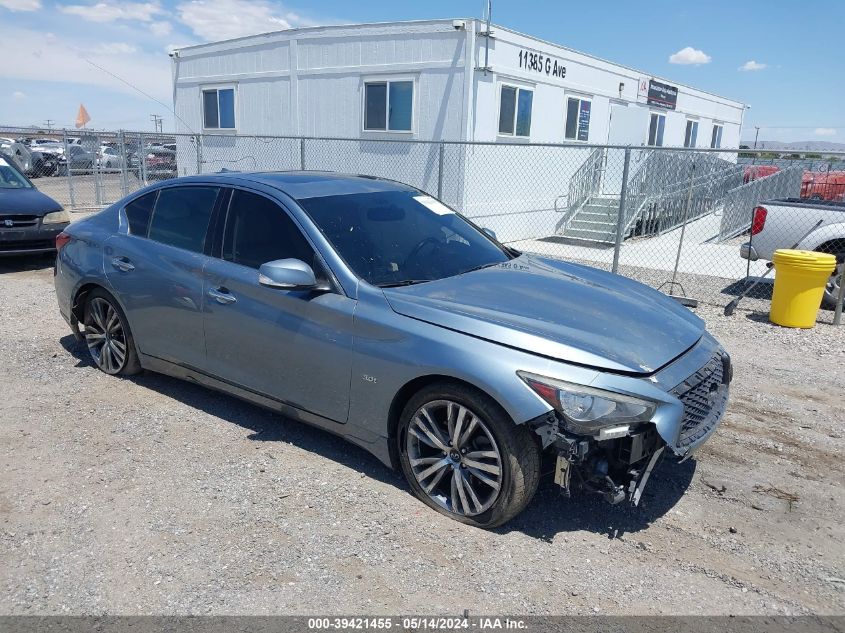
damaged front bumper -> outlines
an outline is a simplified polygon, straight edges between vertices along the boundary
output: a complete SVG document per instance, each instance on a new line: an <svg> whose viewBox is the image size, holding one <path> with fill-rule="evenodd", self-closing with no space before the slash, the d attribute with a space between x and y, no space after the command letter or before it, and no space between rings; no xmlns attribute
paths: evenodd
<svg viewBox="0 0 845 633"><path fill-rule="evenodd" d="M647 378L649 384L663 388L663 403L652 421L628 430L623 437L585 436L570 432L560 414L552 411L532 424L542 443L543 448L556 454L555 480L568 496L573 486L600 494L611 503L627 501L635 506L639 504L643 491L654 468L667 449L682 461L689 458L715 432L725 412L733 370L729 355L708 335L687 353L656 374Z"/></svg>

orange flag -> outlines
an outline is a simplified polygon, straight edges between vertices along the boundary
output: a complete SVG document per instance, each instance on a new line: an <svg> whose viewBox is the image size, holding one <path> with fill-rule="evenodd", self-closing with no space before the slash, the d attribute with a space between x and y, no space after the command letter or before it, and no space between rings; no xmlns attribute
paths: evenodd
<svg viewBox="0 0 845 633"><path fill-rule="evenodd" d="M85 126L92 119L88 113L83 104L80 104L75 124L75 126L77 129Z"/></svg>

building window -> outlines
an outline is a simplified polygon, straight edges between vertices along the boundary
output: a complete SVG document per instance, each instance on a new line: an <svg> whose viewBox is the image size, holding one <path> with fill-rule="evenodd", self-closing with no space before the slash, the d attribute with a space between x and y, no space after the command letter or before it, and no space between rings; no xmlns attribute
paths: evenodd
<svg viewBox="0 0 845 633"><path fill-rule="evenodd" d="M530 137L531 116L533 97L533 90L506 85L501 85L498 133L502 135L521 137Z"/></svg>
<svg viewBox="0 0 845 633"><path fill-rule="evenodd" d="M565 131L565 140L588 141L591 110L591 100L574 97L567 98L567 107Z"/></svg>
<svg viewBox="0 0 845 633"><path fill-rule="evenodd" d="M665 123L665 115L656 113L652 113L650 117L650 121L648 139L648 146L663 146Z"/></svg>
<svg viewBox="0 0 845 633"><path fill-rule="evenodd" d="M723 126L721 125L715 124L712 130L711 141L710 148L721 148Z"/></svg>
<svg viewBox="0 0 845 633"><path fill-rule="evenodd" d="M203 101L203 127L206 129L235 129L235 92L234 88L221 88L219 89L206 89L202 91Z"/></svg>
<svg viewBox="0 0 845 633"><path fill-rule="evenodd" d="M412 131L413 115L413 81L405 80L401 81L392 81L370 82L365 83L364 111L364 129L370 131L385 131L408 132Z"/></svg>
<svg viewBox="0 0 845 633"><path fill-rule="evenodd" d="M697 140L698 126L698 121L687 120L686 125L685 138L684 143L684 147L692 148L696 147Z"/></svg>

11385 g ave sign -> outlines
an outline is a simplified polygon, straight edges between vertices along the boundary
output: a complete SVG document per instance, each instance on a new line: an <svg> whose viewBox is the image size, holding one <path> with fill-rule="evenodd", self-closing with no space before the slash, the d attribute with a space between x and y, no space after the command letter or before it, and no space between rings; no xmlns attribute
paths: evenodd
<svg viewBox="0 0 845 633"><path fill-rule="evenodd" d="M532 71L549 76L561 78L566 78L566 66L555 58L538 53L525 50L520 50L519 55L519 67L523 69Z"/></svg>

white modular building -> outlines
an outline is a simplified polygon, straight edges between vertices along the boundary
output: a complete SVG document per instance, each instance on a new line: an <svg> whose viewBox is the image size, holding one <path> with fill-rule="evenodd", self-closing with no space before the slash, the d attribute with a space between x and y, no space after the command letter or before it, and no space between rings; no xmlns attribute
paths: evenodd
<svg viewBox="0 0 845 633"><path fill-rule="evenodd" d="M475 19L440 20L300 28L189 47L172 52L174 104L178 133L202 136L201 160L180 159L180 174L197 170L322 168L390 176L438 194L471 217L485 217L509 239L520 239L514 224L501 219L512 213L534 214L520 224L553 233L558 202L567 196L573 176L592 154L587 145L603 144L654 147L738 148L745 107L742 103L573 50ZM308 144L307 151L293 141L249 139L250 135L286 137L335 137L359 141L345 144ZM570 144L571 151L543 157L543 148L507 154L498 145ZM605 158L604 187L618 190L621 161ZM450 146L443 150L434 145L386 144L382 140L487 143L492 145ZM190 148L180 148L180 156L190 156Z"/></svg>

